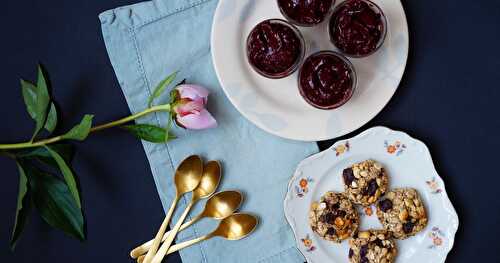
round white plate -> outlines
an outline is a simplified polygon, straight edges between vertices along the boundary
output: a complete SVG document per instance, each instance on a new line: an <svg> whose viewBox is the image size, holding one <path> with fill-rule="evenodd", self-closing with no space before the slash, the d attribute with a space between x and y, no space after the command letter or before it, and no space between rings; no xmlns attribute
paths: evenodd
<svg viewBox="0 0 500 263"><path fill-rule="evenodd" d="M316 141L330 139L344 135L364 125L383 109L395 92L403 75L408 55L409 36L406 17L400 0L373 0L383 9L388 21L388 32L387 37L381 49L371 56L363 59L350 59L354 65L358 76L358 87L350 101L338 109L325 111L317 109L306 103L299 93L297 85L297 72L287 78L275 80L265 78L256 73L247 62L246 53L246 38L254 26L265 19L274 18L283 18L278 8L276 0L220 0L215 14L212 31L211 44L214 67L219 80L227 96L235 107L248 119L263 130L281 137L305 141ZM328 20L314 28L299 28L305 37L307 45L306 56L320 50L337 50L329 40L327 29Z"/></svg>
<svg viewBox="0 0 500 263"><path fill-rule="evenodd" d="M458 228L459 220L456 212L447 195L443 181L436 171L428 149L425 144L403 133L381 127L377 127L368 130L351 139L338 142L329 149L308 158L300 163L289 185L284 204L285 215L293 230L297 242L297 246L310 263L333 262L337 263L348 262L348 241L338 244L324 240L312 231L308 222L308 214L311 203L320 199L322 195L328 191L343 192L343 183L341 177L343 169L353 164L370 158L382 163L389 173L390 187L411 187L417 189L426 207L429 219L427 227L421 232L415 236L405 240L397 240L398 256L395 262L416 263L442 263L453 246L455 234ZM370 216L366 211L358 207L361 217L361 230L371 228L382 229L375 213ZM376 212L373 206L372 212Z"/></svg>

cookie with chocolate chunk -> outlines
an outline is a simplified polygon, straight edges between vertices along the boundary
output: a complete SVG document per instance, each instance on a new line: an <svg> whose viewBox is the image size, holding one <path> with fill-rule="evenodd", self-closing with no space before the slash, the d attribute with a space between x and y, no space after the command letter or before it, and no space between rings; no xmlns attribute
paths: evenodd
<svg viewBox="0 0 500 263"><path fill-rule="evenodd" d="M426 227L428 220L424 205L417 191L411 188L399 188L391 191L386 194L385 198L380 201L377 205L377 216L385 229L392 232L395 238L401 239L405 239L416 234Z"/></svg>
<svg viewBox="0 0 500 263"><path fill-rule="evenodd" d="M355 204L358 204L364 206L368 206L375 203L387 190L389 181L387 173L381 164L373 160L367 160L356 164L343 170L343 174L342 175L345 186L345 191L350 200Z"/></svg>
<svg viewBox="0 0 500 263"><path fill-rule="evenodd" d="M349 262L354 263L389 263L394 262L397 254L397 249L395 241L392 238L390 232L383 230L369 230L360 232L353 237L349 242L350 247L349 252Z"/></svg>
<svg viewBox="0 0 500 263"><path fill-rule="evenodd" d="M309 214L309 219L312 230L324 239L340 243L344 240L350 237L357 231L359 224L359 217L357 211L351 202L343 193L327 192L320 200L319 202L313 202Z"/></svg>

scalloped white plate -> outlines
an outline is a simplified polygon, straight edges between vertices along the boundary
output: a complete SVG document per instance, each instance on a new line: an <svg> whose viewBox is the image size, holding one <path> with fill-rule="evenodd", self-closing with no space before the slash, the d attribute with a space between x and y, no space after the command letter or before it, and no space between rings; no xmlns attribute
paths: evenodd
<svg viewBox="0 0 500 263"><path fill-rule="evenodd" d="M310 263L337 262L335 263L348 262L348 241L338 244L324 240L315 234L311 229L308 222L308 214L310 205L314 200L318 200L327 191L343 191L343 184L341 178L342 170L351 164L371 158L383 164L389 174L391 188L402 187L411 187L417 189L421 196L428 212L429 220L427 227L417 235L408 239L397 241L399 253L396 262L415 263L442 263L453 246L455 234L458 228L459 220L456 212L447 195L443 181L436 171L429 151L425 144L411 137L405 133L394 131L384 127L376 127L365 131L353 138L338 142L329 149L303 160L299 165L289 185L284 204L285 215L293 230L297 242L297 246ZM364 209L359 208L361 219L361 229L376 228L382 228L375 213L369 217Z"/></svg>
<svg viewBox="0 0 500 263"><path fill-rule="evenodd" d="M219 0L214 18L211 37L211 48L214 66L217 76L226 95L239 112L258 127L272 134L289 139L308 141L326 140L344 135L357 129L368 122L382 110L394 94L402 78L408 57L409 37L406 16L400 0L372 0L383 9L388 21L388 34L383 46L374 54L366 58L358 59L350 59L356 70L358 78L358 86L351 100L336 110L319 110L309 105L300 95L297 85L297 72L286 78L277 80L267 79L256 73L247 62L246 53L246 38L254 26L265 19L274 18L283 18L275 0ZM330 42L327 27L329 18L324 23L312 28L299 27L306 41L306 56L320 50L337 50ZM343 1L337 0L337 4Z"/></svg>

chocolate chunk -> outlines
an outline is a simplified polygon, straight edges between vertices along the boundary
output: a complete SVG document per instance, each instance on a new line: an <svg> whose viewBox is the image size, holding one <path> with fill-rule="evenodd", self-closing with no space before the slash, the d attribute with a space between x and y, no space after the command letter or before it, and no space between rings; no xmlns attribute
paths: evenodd
<svg viewBox="0 0 500 263"><path fill-rule="evenodd" d="M368 245L363 245L362 247L361 245L360 252L360 256L363 257L361 258L366 257L368 250Z"/></svg>
<svg viewBox="0 0 500 263"><path fill-rule="evenodd" d="M336 231L333 227L329 227L331 228L328 228L326 234L331 235L335 235Z"/></svg>
<svg viewBox="0 0 500 263"><path fill-rule="evenodd" d="M415 224L413 222L409 221L403 224L403 229L404 233L408 234L412 232ZM410 218L409 220L411 220Z"/></svg>
<svg viewBox="0 0 500 263"><path fill-rule="evenodd" d="M369 263L369 261L367 257L361 257L360 259L360 263Z"/></svg>
<svg viewBox="0 0 500 263"><path fill-rule="evenodd" d="M330 210L336 210L340 208L340 207L339 203L334 203L336 204L332 204L330 207Z"/></svg>
<svg viewBox="0 0 500 263"><path fill-rule="evenodd" d="M381 240L377 238L378 239L376 239L373 241L375 245L381 248L384 247L382 240Z"/></svg>
<svg viewBox="0 0 500 263"><path fill-rule="evenodd" d="M351 184L356 178L354 176L352 168L347 168L343 170L343 174L344 182L346 185L351 185Z"/></svg>
<svg viewBox="0 0 500 263"><path fill-rule="evenodd" d="M369 183L367 187L367 195L372 196L374 196L376 192L377 188L378 190L378 185L376 181L376 179L372 179Z"/></svg>
<svg viewBox="0 0 500 263"><path fill-rule="evenodd" d="M354 254L353 250L351 249L349 249L349 256L348 254L349 258L353 258L352 257Z"/></svg>
<svg viewBox="0 0 500 263"><path fill-rule="evenodd" d="M336 213L336 217L340 217L344 218L346 216L346 212L342 210L337 210Z"/></svg>
<svg viewBox="0 0 500 263"><path fill-rule="evenodd" d="M319 220L324 223L333 223L335 219L335 214L333 213L327 213L320 216Z"/></svg>
<svg viewBox="0 0 500 263"><path fill-rule="evenodd" d="M379 204L379 208L380 208L383 213L384 211L384 213L393 208L393 204L391 200L387 199L380 201Z"/></svg>

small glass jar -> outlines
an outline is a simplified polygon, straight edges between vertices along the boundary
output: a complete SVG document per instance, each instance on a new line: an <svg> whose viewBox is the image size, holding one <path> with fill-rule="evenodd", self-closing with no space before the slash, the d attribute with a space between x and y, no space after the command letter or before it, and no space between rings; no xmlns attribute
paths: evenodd
<svg viewBox="0 0 500 263"><path fill-rule="evenodd" d="M310 27L315 26L319 24L325 20L325 18L329 16L335 3L335 0L277 0L278 6L283 16L290 22L298 26L306 27Z"/></svg>
<svg viewBox="0 0 500 263"><path fill-rule="evenodd" d="M328 110L338 108L346 103L350 100L357 86L357 76L353 65L347 58L340 53L332 51L320 51L309 56L304 62L299 72L298 81L298 85L301 96L311 105L319 109Z"/></svg>
<svg viewBox="0 0 500 263"><path fill-rule="evenodd" d="M335 8L331 17L329 25L329 31L331 42L337 47L340 52L349 57L357 58L366 57L376 52L382 46L387 34L387 20L381 8L374 3L368 0L346 0Z"/></svg>
<svg viewBox="0 0 500 263"><path fill-rule="evenodd" d="M270 19L262 22L255 26L248 36L246 45L248 62L256 72L265 77L273 79L277 79L287 77L296 71L304 57L306 48L304 38L298 29L287 21L279 19Z"/></svg>

